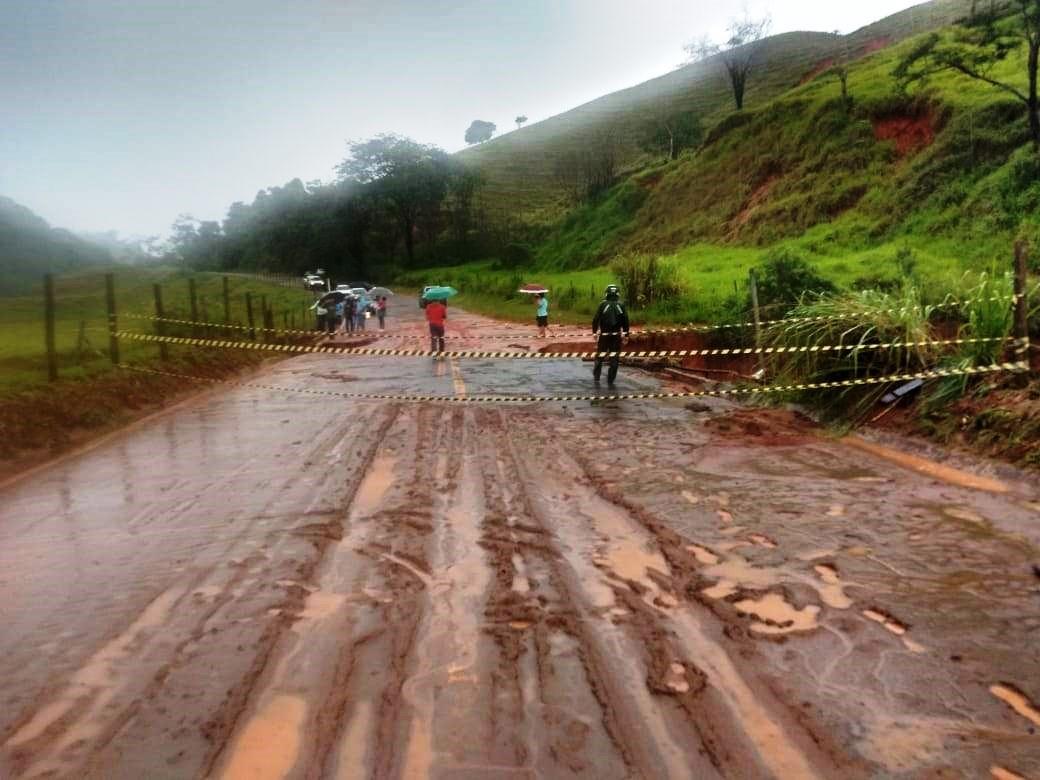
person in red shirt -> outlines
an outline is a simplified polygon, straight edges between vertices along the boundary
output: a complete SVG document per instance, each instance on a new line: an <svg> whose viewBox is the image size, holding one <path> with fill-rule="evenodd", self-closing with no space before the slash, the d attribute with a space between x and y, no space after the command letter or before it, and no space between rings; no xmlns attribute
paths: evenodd
<svg viewBox="0 0 1040 780"><path fill-rule="evenodd" d="M447 313L447 308L444 302L439 300L428 301L425 310L426 318L429 324L429 328L431 337L431 351L440 352L444 352L444 346L445 324Z"/></svg>

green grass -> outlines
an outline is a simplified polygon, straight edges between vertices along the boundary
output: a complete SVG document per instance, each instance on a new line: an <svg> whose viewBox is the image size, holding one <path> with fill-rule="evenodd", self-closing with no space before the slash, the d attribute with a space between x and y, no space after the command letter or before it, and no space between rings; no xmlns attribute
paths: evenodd
<svg viewBox="0 0 1040 780"><path fill-rule="evenodd" d="M771 250L789 249L806 258L824 277L843 290L894 289L905 281L895 259L902 250L914 253L913 281L931 304L957 289L963 276L1010 267L1012 241L1020 235L1030 239L1040 255L1040 161L1029 149L1023 108L997 89L949 72L902 93L891 75L900 57L915 43L910 32L923 32L967 12L967 2L917 7L856 34L857 51L869 50L871 40L902 40L852 62L850 72L851 111L841 104L837 79L823 74L807 79L804 60L790 59L789 40L777 41L767 77L741 114L727 110L723 92L707 98L709 75L678 72L661 81L602 99L618 110L635 110L684 83L714 123L702 148L668 164L631 158L634 171L598 200L566 211L558 202L554 221L532 248L534 261L522 281L542 281L553 289L555 319L586 316L594 302L583 288L612 281L609 264L616 256L652 255L676 266L686 291L680 299L634 312L647 322L727 322L746 313L748 272ZM589 131L609 120L609 111L597 120L583 107L558 118L562 124L531 127L466 153L497 170L484 200L520 219L530 200L522 190L544 172L545 159L566 145L571 120ZM478 311L525 319L530 312L509 293L515 274L488 261L436 271L457 285ZM893 120L920 120L935 136L929 145L901 154L894 142L876 137L878 125ZM1024 51L1018 50L992 70L995 78L1024 82Z"/></svg>
<svg viewBox="0 0 1040 780"><path fill-rule="evenodd" d="M117 313L154 314L152 284L161 283L166 317L190 319L188 279L192 274L196 280L200 317L207 315L210 321L223 323L222 275L214 273L189 273L176 269L121 266L55 277L56 316L56 347L59 357L59 375L63 380L90 377L112 370L109 358L104 274L106 269L115 272ZM47 374L44 341L44 308L42 284L32 294L3 298L0 310L0 395L6 396L46 384ZM256 322L260 324L260 296L266 296L268 304L275 312L275 327L283 327L282 312L293 312L298 326L303 319L303 306L309 305L311 298L307 292L245 277L231 276L230 281L231 316L233 322L246 323L244 293L253 295ZM121 359L127 362L154 362L158 352L157 346L130 341L120 341ZM119 323L121 329L152 333L154 326L150 321L124 318ZM190 335L190 328L166 327L169 334ZM89 344L83 350L77 349L82 325ZM189 348L170 347L171 352L178 353Z"/></svg>

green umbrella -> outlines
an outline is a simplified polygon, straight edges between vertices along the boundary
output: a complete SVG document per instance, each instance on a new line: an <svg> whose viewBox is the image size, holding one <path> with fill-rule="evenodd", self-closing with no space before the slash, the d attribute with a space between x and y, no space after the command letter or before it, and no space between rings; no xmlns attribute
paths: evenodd
<svg viewBox="0 0 1040 780"><path fill-rule="evenodd" d="M427 300L444 300L458 294L458 292L455 288L448 286L435 286L425 291L422 297Z"/></svg>

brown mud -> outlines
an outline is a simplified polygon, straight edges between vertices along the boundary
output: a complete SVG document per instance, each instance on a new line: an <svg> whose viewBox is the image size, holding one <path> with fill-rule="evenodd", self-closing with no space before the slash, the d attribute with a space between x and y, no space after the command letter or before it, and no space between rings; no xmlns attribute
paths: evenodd
<svg viewBox="0 0 1040 780"><path fill-rule="evenodd" d="M1029 565L1038 560L1040 497L1035 485L1007 478L999 493L950 482L821 436L809 420L791 411L742 408L711 398L695 413L680 404L578 403L513 408L351 402L245 387L209 395L3 490L0 513L0 777L463 778L489 777L702 778L1040 776L1037 586ZM312 355L286 360L269 370L265 385L379 390L539 392L591 384L583 363L397 361ZM453 310L450 322L462 341L498 326ZM653 383L626 368L620 382ZM402 311L402 334L422 332Z"/></svg>

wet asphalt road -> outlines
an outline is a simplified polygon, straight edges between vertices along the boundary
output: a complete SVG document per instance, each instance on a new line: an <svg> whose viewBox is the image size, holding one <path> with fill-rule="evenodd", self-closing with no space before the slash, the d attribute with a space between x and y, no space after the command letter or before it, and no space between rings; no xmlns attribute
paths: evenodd
<svg viewBox="0 0 1040 780"><path fill-rule="evenodd" d="M85 451L35 471L0 490L0 763L1 777L853 777L1040 776L1040 585L1029 569L1040 557L1040 490L1012 474L998 474L1000 493L940 481L821 435L805 420L785 410L744 409L725 402L580 402L501 408L359 401L244 387L214 389ZM595 392L588 363L311 356L274 363L256 378L264 384L348 392L562 394ZM529 330L451 311L449 334L458 348L520 349L533 344ZM389 346L422 346L419 308L404 300L391 309ZM618 392L654 390L659 381L623 366Z"/></svg>

